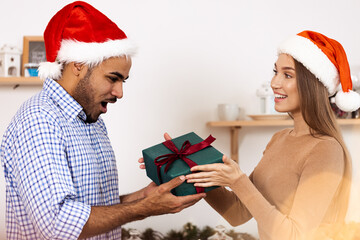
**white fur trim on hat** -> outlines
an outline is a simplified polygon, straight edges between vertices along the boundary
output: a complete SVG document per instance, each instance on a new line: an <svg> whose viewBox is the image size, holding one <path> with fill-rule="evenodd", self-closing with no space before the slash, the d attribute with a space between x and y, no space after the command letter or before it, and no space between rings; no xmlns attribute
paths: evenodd
<svg viewBox="0 0 360 240"><path fill-rule="evenodd" d="M46 80L46 78L49 78L53 79L58 80L61 76L62 67L63 65L57 62L43 62L39 64L38 73L39 78L43 80Z"/></svg>
<svg viewBox="0 0 360 240"><path fill-rule="evenodd" d="M290 55L298 61L300 62L322 82L328 90L330 96L334 94L338 85L340 84L339 75L337 69L334 65L324 53L310 40L304 37L298 35L290 37L281 44L278 49L278 54L284 53Z"/></svg>
<svg viewBox="0 0 360 240"><path fill-rule="evenodd" d="M62 63L66 63L75 62L82 63L91 66L95 66L99 64L103 61L107 59L112 57L127 56L131 56L135 55L137 49L133 42L128 39L123 39L119 40L109 40L105 42L101 43L93 42L89 43L76 41L77 40L62 40L60 49L57 56L57 62L49 62L41 63L39 67L39 77L42 79L50 78L58 80L61 77Z"/></svg>
<svg viewBox="0 0 360 240"><path fill-rule="evenodd" d="M76 62L93 65L92 64L96 65L100 63L104 60L112 57L123 56L133 56L136 52L136 48L132 41L128 39L123 39L119 40L111 40L104 42L100 43L94 42L88 43L84 42L80 42L72 40L62 40L61 46L57 56L58 61L67 63L72 62Z"/></svg>
<svg viewBox="0 0 360 240"><path fill-rule="evenodd" d="M348 91L350 92L344 92L341 90L336 94L335 98L335 102L338 108L342 110L342 111L349 112L356 111L360 106L360 95L357 93L351 90Z"/></svg>

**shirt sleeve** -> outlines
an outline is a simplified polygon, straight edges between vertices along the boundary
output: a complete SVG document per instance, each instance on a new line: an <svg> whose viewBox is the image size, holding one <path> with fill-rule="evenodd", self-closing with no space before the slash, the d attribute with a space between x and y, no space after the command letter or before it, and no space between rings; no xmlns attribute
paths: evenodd
<svg viewBox="0 0 360 240"><path fill-rule="evenodd" d="M247 176L241 176L233 190L249 211L256 220L260 231L265 234L264 239L275 240L288 240L309 239L308 237L319 227L334 198L335 194L341 183L344 169L344 160L343 151L340 145L334 141L321 141L314 147L314 151L311 153L303 167L293 203L290 213L286 215L282 213L274 206L269 203L256 188Z"/></svg>
<svg viewBox="0 0 360 240"><path fill-rule="evenodd" d="M39 235L46 239L77 239L89 217L91 208L89 205L76 201L76 192L74 188L71 175L71 171L68 166L66 151L66 146L61 128L55 124L56 120L51 118L48 114L43 113L41 114L32 114L25 119L17 128L17 138L14 149L14 160L16 163L13 174L15 178L19 195L26 211Z"/></svg>

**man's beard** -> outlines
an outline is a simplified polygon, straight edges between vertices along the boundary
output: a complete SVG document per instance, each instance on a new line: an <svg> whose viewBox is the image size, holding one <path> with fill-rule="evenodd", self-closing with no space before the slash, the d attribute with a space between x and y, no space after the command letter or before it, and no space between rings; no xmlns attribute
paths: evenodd
<svg viewBox="0 0 360 240"><path fill-rule="evenodd" d="M86 74L79 82L75 89L74 93L74 97L77 102L82 106L84 111L86 115L86 121L84 122L91 123L96 122L98 118L99 115L95 117L91 116L91 109L95 109L94 102L92 96L94 96L93 89L90 82L90 78L92 73L92 69L90 68L89 68Z"/></svg>

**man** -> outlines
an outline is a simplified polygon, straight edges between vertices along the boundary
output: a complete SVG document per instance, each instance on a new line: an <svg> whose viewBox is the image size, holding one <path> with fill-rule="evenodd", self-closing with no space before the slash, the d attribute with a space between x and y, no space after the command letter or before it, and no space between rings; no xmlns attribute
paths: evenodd
<svg viewBox="0 0 360 240"><path fill-rule="evenodd" d="M122 97L122 84L129 76L131 65L131 58L135 49L123 31L104 15L90 5L84 2L75 2L66 6L51 19L44 33L47 61L39 66L39 76L45 80L43 90L24 103L13 119L4 135L0 155L7 183L6 194L7 214L6 218L8 239L72 239L94 237L94 239L121 239L121 225L133 221L143 219L149 216L178 212L204 198L204 194L181 197L176 197L170 193L171 189L179 185L185 180L183 176L157 187L154 182L134 193L119 197L115 156L111 146L103 120L99 116L107 111L107 105Z"/></svg>

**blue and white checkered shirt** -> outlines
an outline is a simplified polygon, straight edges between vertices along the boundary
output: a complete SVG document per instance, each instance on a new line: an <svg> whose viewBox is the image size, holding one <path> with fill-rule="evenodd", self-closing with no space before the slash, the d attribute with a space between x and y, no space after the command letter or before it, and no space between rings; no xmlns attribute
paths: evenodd
<svg viewBox="0 0 360 240"><path fill-rule="evenodd" d="M99 118L97 122L90 124L85 122L86 116L81 106L55 81L47 79L41 92L24 103L12 120L4 135L1 146L0 155L6 179L6 226L8 239L77 239L88 219L92 206L120 204L118 185L118 177L115 158L103 120ZM95 239L121 239L121 227L111 232L92 238Z"/></svg>

